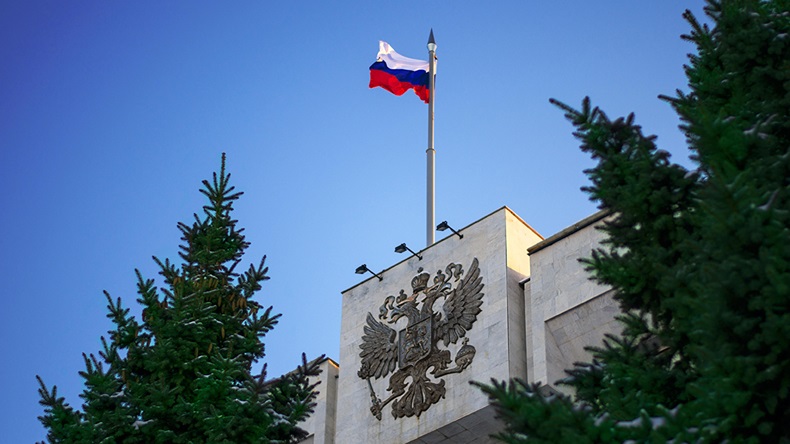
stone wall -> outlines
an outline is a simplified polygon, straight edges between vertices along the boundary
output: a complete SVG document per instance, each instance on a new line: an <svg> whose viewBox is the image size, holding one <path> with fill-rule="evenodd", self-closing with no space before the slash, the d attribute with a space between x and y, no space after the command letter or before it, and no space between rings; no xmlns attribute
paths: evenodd
<svg viewBox="0 0 790 444"><path fill-rule="evenodd" d="M381 272L382 280L372 277L343 292L340 350L340 366L328 359L322 364L317 411L303 426L312 434L304 443L342 443L479 444L495 442L488 436L501 428L484 394L468 382L520 378L552 385L576 362L591 359L585 346L600 345L605 333L618 331L620 327L614 317L620 312L610 290L593 282L577 259L590 256L592 250L600 245L603 235L597 228L606 218L606 213L594 214L545 240L506 206L459 230L463 237L452 234L419 253L422 259L412 256ZM476 259L483 285L480 311L464 337L476 351L470 365L457 372L436 376L431 366L423 375L431 382L444 385L444 397L417 414L393 417L393 404L405 396L398 397L382 408L380 420L370 411L375 398L384 403L392 392L388 388L401 363L381 377L360 378L361 356L368 314L391 336L380 348L385 355L406 336L407 318L390 323L391 317L378 317L388 295L396 302L403 289L402 301L424 301L429 290L414 291L413 278L424 273L429 275L428 288L443 274L449 286L459 291L461 285L448 265L457 264L463 268L462 280L470 277ZM463 338L444 346L443 342L434 343L432 353L404 366L425 362L438 351L450 354L444 370L452 370L463 345ZM432 312L441 314L441 318L432 318L430 329L435 328L447 317L444 304L451 297L448 293L434 301ZM385 314L391 315L396 303L383 308ZM414 374L404 377L405 385L413 384ZM567 393L567 387L553 387ZM438 330L431 330L433 339Z"/></svg>
<svg viewBox="0 0 790 444"><path fill-rule="evenodd" d="M526 248L540 241L541 237L509 209L503 208L460 230L463 239L453 234L419 253L424 258L411 257L382 272L383 281L373 277L343 292L340 350L341 369L338 384L338 403L336 443L362 442L401 443L412 441L483 409L488 405L486 396L468 383L473 380L488 381L492 377L500 379L523 376L526 369L525 332L523 295L517 282L530 274ZM475 347L476 353L471 364L461 372L434 377L429 370L426 376L434 383L444 382L445 396L418 415L394 418L392 413L393 401L383 408L380 421L371 412L371 386L375 396L384 402L390 394L387 389L395 370L380 378L361 379L357 374L361 366L360 351L369 312L376 320L387 295L397 296L402 289L406 295L412 295L411 279L424 272L430 274L431 282L452 263L462 265L465 273L469 273L475 258L479 264L480 275L484 284L481 311L466 334L468 345ZM447 346L440 342L437 348L448 351L454 359L463 344L462 339ZM406 328L406 318L401 318L392 328L399 333ZM438 299L432 308L441 313L445 299ZM450 279L451 284L457 286L458 282ZM405 382L413 383L411 375ZM457 365L452 361L447 368Z"/></svg>
<svg viewBox="0 0 790 444"><path fill-rule="evenodd" d="M304 444L334 444L336 418L337 400L337 382L339 371L339 365L331 359L326 358L318 365L321 370L319 376L310 378L311 383L318 383L316 388L318 395L315 401L316 405L314 411L307 420L301 423L299 426L310 434L306 440L300 442Z"/></svg>
<svg viewBox="0 0 790 444"><path fill-rule="evenodd" d="M605 219L607 213L599 212L529 248L532 275L524 286L526 304L525 315L528 324L527 340L529 355L528 381L554 385L557 380L566 376L564 369L571 367L574 362L590 360L590 354L583 348L590 345L600 345L604 334L608 332L617 332L620 327L614 318L620 311L608 288L591 281L584 265L578 259L591 256L592 250L600 245L604 234L595 228ZM561 385L556 389L567 391Z"/></svg>

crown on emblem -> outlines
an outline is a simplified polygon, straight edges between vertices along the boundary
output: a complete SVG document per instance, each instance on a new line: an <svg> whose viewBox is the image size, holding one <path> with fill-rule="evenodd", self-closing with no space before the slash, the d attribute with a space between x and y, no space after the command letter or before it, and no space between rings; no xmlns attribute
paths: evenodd
<svg viewBox="0 0 790 444"><path fill-rule="evenodd" d="M427 288L428 281L430 276L428 273L421 273L413 278L411 282L412 288L415 293L419 292Z"/></svg>

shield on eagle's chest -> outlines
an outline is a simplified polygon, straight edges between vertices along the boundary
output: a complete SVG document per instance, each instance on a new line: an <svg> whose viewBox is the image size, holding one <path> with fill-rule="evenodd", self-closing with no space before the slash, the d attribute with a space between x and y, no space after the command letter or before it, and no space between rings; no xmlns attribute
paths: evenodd
<svg viewBox="0 0 790 444"><path fill-rule="evenodd" d="M404 368L407 366L412 365L429 355L431 351L432 329L432 316L429 315L423 319L401 330L399 334L399 367Z"/></svg>

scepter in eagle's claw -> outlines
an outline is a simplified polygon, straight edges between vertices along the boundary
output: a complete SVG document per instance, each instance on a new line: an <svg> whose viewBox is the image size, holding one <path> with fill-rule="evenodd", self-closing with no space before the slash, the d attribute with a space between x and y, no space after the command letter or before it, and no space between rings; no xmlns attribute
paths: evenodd
<svg viewBox="0 0 790 444"><path fill-rule="evenodd" d="M381 420L381 410L382 408L381 401L375 393L370 380L370 377L368 377L367 380L370 391L371 403L372 401L371 411L378 420Z"/></svg>

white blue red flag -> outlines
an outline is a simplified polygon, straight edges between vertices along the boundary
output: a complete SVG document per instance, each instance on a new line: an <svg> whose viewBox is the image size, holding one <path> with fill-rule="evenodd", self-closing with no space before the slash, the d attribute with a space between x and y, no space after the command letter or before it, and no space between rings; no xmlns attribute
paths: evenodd
<svg viewBox="0 0 790 444"><path fill-rule="evenodd" d="M429 103L429 62L408 58L400 55L386 42L380 40L377 61L370 66L370 88L381 87L400 97L411 88L425 103Z"/></svg>

